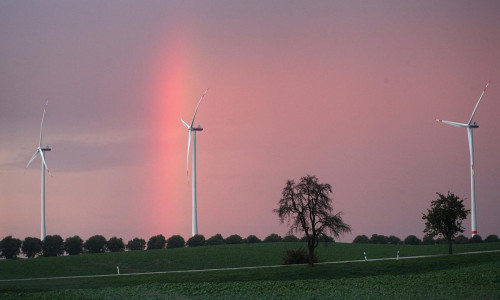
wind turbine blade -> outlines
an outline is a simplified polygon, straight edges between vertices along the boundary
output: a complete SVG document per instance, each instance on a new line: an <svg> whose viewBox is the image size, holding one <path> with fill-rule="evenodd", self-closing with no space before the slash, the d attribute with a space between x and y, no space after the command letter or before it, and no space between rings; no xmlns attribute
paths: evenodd
<svg viewBox="0 0 500 300"><path fill-rule="evenodd" d="M182 119L180 119L183 125L189 130L190 128L188 124L181 118Z"/></svg>
<svg viewBox="0 0 500 300"><path fill-rule="evenodd" d="M187 155L187 173L188 175L189 165L189 161L190 147L192 131L190 129L189 131L188 138Z"/></svg>
<svg viewBox="0 0 500 300"><path fill-rule="evenodd" d="M47 100L44 106L44 108L42 116L41 127L40 132L39 147L43 146L42 145L42 132L43 128L44 116L46 111L46 107L48 104L48 100Z"/></svg>
<svg viewBox="0 0 500 300"><path fill-rule="evenodd" d="M206 89L201 96L196 107L193 117L191 124L191 128L193 127L197 111L201 102L206 94L208 90L209 89Z"/></svg>
<svg viewBox="0 0 500 300"><path fill-rule="evenodd" d="M39 151L40 153L40 157L41 155L42 162L46 169L48 173L52 176L51 172L50 172L49 168L48 168L45 160L43 151Z"/></svg>
<svg viewBox="0 0 500 300"><path fill-rule="evenodd" d="M475 107L469 120L468 124L470 125L471 123L477 108L487 88L489 84L489 82L488 82L483 90Z"/></svg>
<svg viewBox="0 0 500 300"><path fill-rule="evenodd" d="M37 149L29 161L26 166L27 169L29 166L36 157L38 154L40 150L38 149Z"/></svg>
<svg viewBox="0 0 500 300"><path fill-rule="evenodd" d="M438 122L441 122L452 126L461 127L468 127L468 124L459 123L455 122L447 121L439 119L434 119Z"/></svg>

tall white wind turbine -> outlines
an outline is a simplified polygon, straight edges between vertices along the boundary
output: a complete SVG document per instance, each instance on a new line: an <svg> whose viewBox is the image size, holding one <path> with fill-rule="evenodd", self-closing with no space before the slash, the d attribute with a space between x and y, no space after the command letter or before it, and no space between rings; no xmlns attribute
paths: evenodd
<svg viewBox="0 0 500 300"><path fill-rule="evenodd" d="M192 120L190 124L188 124L181 118L182 123L188 130L187 160L187 173L189 168L189 155L190 149L191 139L193 140L192 177L192 234L193 236L198 234L197 215L197 204L196 171L196 131L201 131L204 129L199 125L194 128L194 123L197 111L201 102L206 94L208 89L203 92L200 98L196 107Z"/></svg>
<svg viewBox="0 0 500 300"><path fill-rule="evenodd" d="M473 236L477 234L476 213L475 181L474 157L473 136L473 129L479 127L476 122L472 123L473 118L477 108L489 84L487 83L478 100L470 118L468 123L460 123L436 119L436 121L444 123L450 125L458 127L463 127L467 128L469 148L470 154L470 163L471 185L471 235Z"/></svg>
<svg viewBox="0 0 500 300"><path fill-rule="evenodd" d="M48 103L48 100L45 104L43 112L40 133L40 137L38 146L35 152L27 164L26 169L31 164L38 155L40 155L42 163L41 166L41 174L42 172L41 179L41 238L42 242L45 238L46 234L45 209L45 169L50 175L50 172L47 166L44 152L52 150L49 146L42 147L42 136L44 117L46 111L46 107Z"/></svg>

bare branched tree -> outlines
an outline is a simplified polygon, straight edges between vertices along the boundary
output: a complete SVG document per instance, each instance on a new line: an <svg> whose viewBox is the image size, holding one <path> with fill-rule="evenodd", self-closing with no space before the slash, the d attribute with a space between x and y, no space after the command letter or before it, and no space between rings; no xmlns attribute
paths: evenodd
<svg viewBox="0 0 500 300"><path fill-rule="evenodd" d="M315 176L306 175L300 179L300 182L296 184L293 180L288 180L282 192L282 198L279 202L279 208L272 211L277 213L282 223L286 221L290 227L289 233L300 232L304 233L308 243L309 257L309 265L313 267L314 259L314 251L318 245L320 238L329 232L335 237L339 237L340 235L351 231L351 227L343 222L340 212L333 214L332 201L330 197L332 190L330 183L321 184Z"/></svg>

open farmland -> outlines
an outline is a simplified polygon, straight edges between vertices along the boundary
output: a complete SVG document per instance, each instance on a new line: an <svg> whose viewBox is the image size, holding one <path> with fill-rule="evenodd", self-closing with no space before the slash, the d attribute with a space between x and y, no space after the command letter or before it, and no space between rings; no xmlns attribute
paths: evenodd
<svg viewBox="0 0 500 300"><path fill-rule="evenodd" d="M171 273L127 276L131 273L213 269L280 265L285 249L304 247L302 243L277 243L271 244L210 246L191 248L99 254L25 260L0 260L0 279L30 278L116 274L116 266L120 266L121 276L19 281L0 281L0 295L2 299L144 299L157 299L183 297L194 298L335 298L429 298L449 299L478 298L487 299L500 297L500 253L469 254L417 259L358 262L338 264L321 264L314 267L297 266L216 271ZM402 258L410 256L446 254L446 245L425 246L346 244L337 243L319 247L320 260L330 262L363 259L363 251L367 251L368 259L395 257L398 249ZM500 243L480 244L454 245L456 253L485 250L500 250Z"/></svg>

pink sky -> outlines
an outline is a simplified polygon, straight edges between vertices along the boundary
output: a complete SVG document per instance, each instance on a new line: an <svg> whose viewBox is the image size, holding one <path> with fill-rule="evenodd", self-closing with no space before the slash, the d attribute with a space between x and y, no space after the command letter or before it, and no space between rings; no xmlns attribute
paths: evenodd
<svg viewBox="0 0 500 300"><path fill-rule="evenodd" d="M190 119L201 92L210 89L198 112L197 121L205 130L198 134L198 231L208 237L216 233L265 236L274 232L284 235L288 230L271 211L276 207L286 180L311 174L332 185L335 211L344 211L344 220L352 226L353 232L340 240L350 242L357 234L416 235L422 238L424 226L421 216L439 192L451 191L465 199L466 208L470 208L469 159L466 130L435 123L434 117L466 123L486 82L491 82L474 118L480 126L474 133L475 143L478 234L500 234L500 159L500 118L500 1L445 1L142 1L43 1L3 1L0 6L0 238L10 234L19 238L40 235L40 160L25 170L25 166L36 147L43 104L49 99L43 141L54 149L46 157L54 178L47 178L47 234L60 234L63 238L77 234L85 239L94 234L130 238L180 234L187 239L191 232L191 181L185 176L187 133L178 118ZM470 219L463 222L469 235Z"/></svg>

